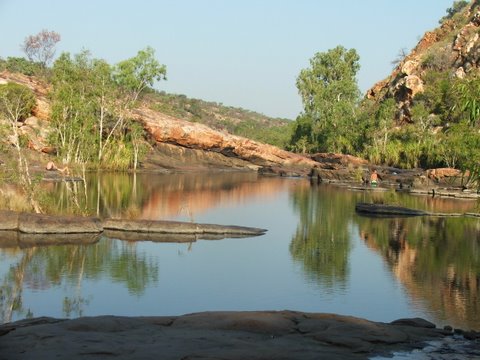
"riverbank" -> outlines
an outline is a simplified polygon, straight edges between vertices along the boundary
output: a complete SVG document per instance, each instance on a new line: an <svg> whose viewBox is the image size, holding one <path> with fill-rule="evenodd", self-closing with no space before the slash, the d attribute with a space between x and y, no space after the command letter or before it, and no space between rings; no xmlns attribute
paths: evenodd
<svg viewBox="0 0 480 360"><path fill-rule="evenodd" d="M50 359L59 357L73 360L89 358L142 359L368 359L377 356L389 356L396 351L411 351L424 348L430 340L443 343L452 342L454 332L450 329L439 329L433 324L421 319L405 319L387 323L374 322L359 318L331 314L309 313L286 311L257 311L253 312L205 312L180 316L146 317L131 317L109 316L85 317L70 320L47 318L28 319L9 324L0 325L0 359ZM462 351L467 355L480 356L480 333L471 333L469 342L462 341ZM455 359L461 359L457 345ZM444 346L442 356L448 355Z"/></svg>

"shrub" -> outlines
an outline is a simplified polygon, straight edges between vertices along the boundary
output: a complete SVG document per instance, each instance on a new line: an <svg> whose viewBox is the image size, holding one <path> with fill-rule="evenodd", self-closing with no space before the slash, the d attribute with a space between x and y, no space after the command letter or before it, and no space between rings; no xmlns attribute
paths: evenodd
<svg viewBox="0 0 480 360"><path fill-rule="evenodd" d="M34 94L28 87L14 83L8 83L0 86L0 113L12 121L19 121L23 120L29 116L36 104L36 99Z"/></svg>
<svg viewBox="0 0 480 360"><path fill-rule="evenodd" d="M445 11L447 12L447 15L446 15L440 19L439 23L441 24L446 21L446 20L451 19L458 13L462 11L469 3L469 2L464 0L460 0L458 1L454 1L453 5Z"/></svg>
<svg viewBox="0 0 480 360"><path fill-rule="evenodd" d="M37 75L41 73L42 68L40 64L26 59L22 57L9 57L3 61L3 68L11 72L24 74L28 76Z"/></svg>

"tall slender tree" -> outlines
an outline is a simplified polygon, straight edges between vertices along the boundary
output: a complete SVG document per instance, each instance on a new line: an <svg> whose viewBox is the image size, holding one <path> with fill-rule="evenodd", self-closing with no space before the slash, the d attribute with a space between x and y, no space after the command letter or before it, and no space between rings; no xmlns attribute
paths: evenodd
<svg viewBox="0 0 480 360"><path fill-rule="evenodd" d="M298 76L296 84L303 103L303 111L299 118L302 129L311 131L311 134L300 134L298 127L295 132L298 139L307 139L310 144L311 150L318 151L351 152L355 146L355 135L353 125L360 94L356 79L356 75L359 69L359 57L355 49L346 50L342 45L323 53L316 53L310 61L310 67L302 70Z"/></svg>

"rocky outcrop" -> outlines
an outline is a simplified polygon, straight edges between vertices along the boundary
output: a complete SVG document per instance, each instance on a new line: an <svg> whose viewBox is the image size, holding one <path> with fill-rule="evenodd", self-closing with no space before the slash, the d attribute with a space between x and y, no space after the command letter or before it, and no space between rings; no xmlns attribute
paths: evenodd
<svg viewBox="0 0 480 360"><path fill-rule="evenodd" d="M59 357L73 360L88 357L99 359L243 359L367 359L377 355L390 355L394 351L420 349L426 346L425 341L435 340L442 345L437 354L430 345L430 354L444 356L459 351L459 347L450 350L447 343L453 344L452 331L437 329L435 325L421 319L404 319L391 323L372 322L359 318L329 314L296 312L292 311L257 311L253 312L208 312L177 316L147 317L121 317L109 316L87 317L69 320L64 319L42 318L23 320L15 323L0 325L0 359L50 359ZM475 356L475 340L471 340L469 352Z"/></svg>
<svg viewBox="0 0 480 360"><path fill-rule="evenodd" d="M443 71L451 71L453 75L462 78L467 74L480 68L480 11L477 5L477 1L472 1L461 14L456 14L462 19L455 21L451 19L445 20L439 28L426 32L413 50L401 61L388 78L379 82L367 91L366 97L380 102L387 98L395 99L397 107L396 119L399 124L412 122L411 111L413 99L416 95L424 91L426 69L432 69Z"/></svg>
<svg viewBox="0 0 480 360"><path fill-rule="evenodd" d="M164 148L164 144L174 145L187 150L198 150L216 154L221 162L228 163L228 159L235 159L235 165L251 170L258 170L262 168L278 169L278 172L292 173L305 176L315 164L313 160L301 155L292 153L271 145L264 144L241 137L218 131L201 124L185 121L144 107L138 109L133 112L135 119L142 123L147 131L157 143L161 145L160 149Z"/></svg>
<svg viewBox="0 0 480 360"><path fill-rule="evenodd" d="M271 145L264 144L214 129L202 124L194 123L167 115L150 109L146 107L142 107L135 110L130 114L133 118L141 123L156 145L145 162L147 167L168 170L174 169L187 170L210 169L230 169L256 171L264 169L271 173L294 175L306 175L315 164L313 160L301 155L288 152ZM20 133L27 136L29 140L29 147L36 151L55 154L55 150L47 145L47 139L50 131L49 124L50 107L47 96L49 90L48 86L33 77L17 74L13 74L5 71L0 74L0 82L15 82L26 86L34 92L37 99L37 105L33 112L33 116L19 124Z"/></svg>

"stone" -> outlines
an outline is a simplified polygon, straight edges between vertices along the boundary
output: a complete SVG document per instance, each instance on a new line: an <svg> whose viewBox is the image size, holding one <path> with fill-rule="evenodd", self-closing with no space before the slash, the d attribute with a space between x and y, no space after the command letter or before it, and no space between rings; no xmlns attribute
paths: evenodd
<svg viewBox="0 0 480 360"><path fill-rule="evenodd" d="M230 225L204 224L190 222L168 221L138 220L110 219L105 219L103 222L103 228L109 230L119 230L128 232L147 233L187 234L219 234L224 235L228 234L237 235L260 235L267 231L263 229Z"/></svg>
<svg viewBox="0 0 480 360"><path fill-rule="evenodd" d="M417 70L418 66L418 61L414 60L407 60L403 65L401 69L402 73L403 73L408 76L411 75Z"/></svg>
<svg viewBox="0 0 480 360"><path fill-rule="evenodd" d="M103 231L103 227L100 219L92 217L64 216L55 216L39 214L23 213L18 214L18 229L20 232L34 234L51 234L55 233L59 234L86 233L99 233Z"/></svg>
<svg viewBox="0 0 480 360"><path fill-rule="evenodd" d="M412 91L410 92L413 98L416 94L424 92L424 90L423 81L418 76L414 75L408 75L405 79L405 87Z"/></svg>
<svg viewBox="0 0 480 360"><path fill-rule="evenodd" d="M104 359L114 358L119 359L215 359L235 360L246 359L285 359L313 360L321 359L344 360L348 359L357 360L371 358L377 355L387 355L395 351L421 348L425 341L445 338L443 330L375 322L355 317L332 314L310 313L291 311L225 311L196 313L179 316L152 316L140 317L106 316L84 317L73 319L57 319L47 318L27 319L13 323L0 325L0 359L45 359L62 358L74 360L87 358Z"/></svg>
<svg viewBox="0 0 480 360"><path fill-rule="evenodd" d="M17 230L18 228L19 217L19 213L13 211L1 210L0 211L0 230Z"/></svg>
<svg viewBox="0 0 480 360"><path fill-rule="evenodd" d="M403 319L399 319L391 322L392 325L405 325L414 327L427 328L434 328L437 326L436 325L424 319L420 318L407 318Z"/></svg>
<svg viewBox="0 0 480 360"><path fill-rule="evenodd" d="M455 77L460 78L458 79L463 79L467 76L466 75L464 68L462 66L458 68L455 72Z"/></svg>

